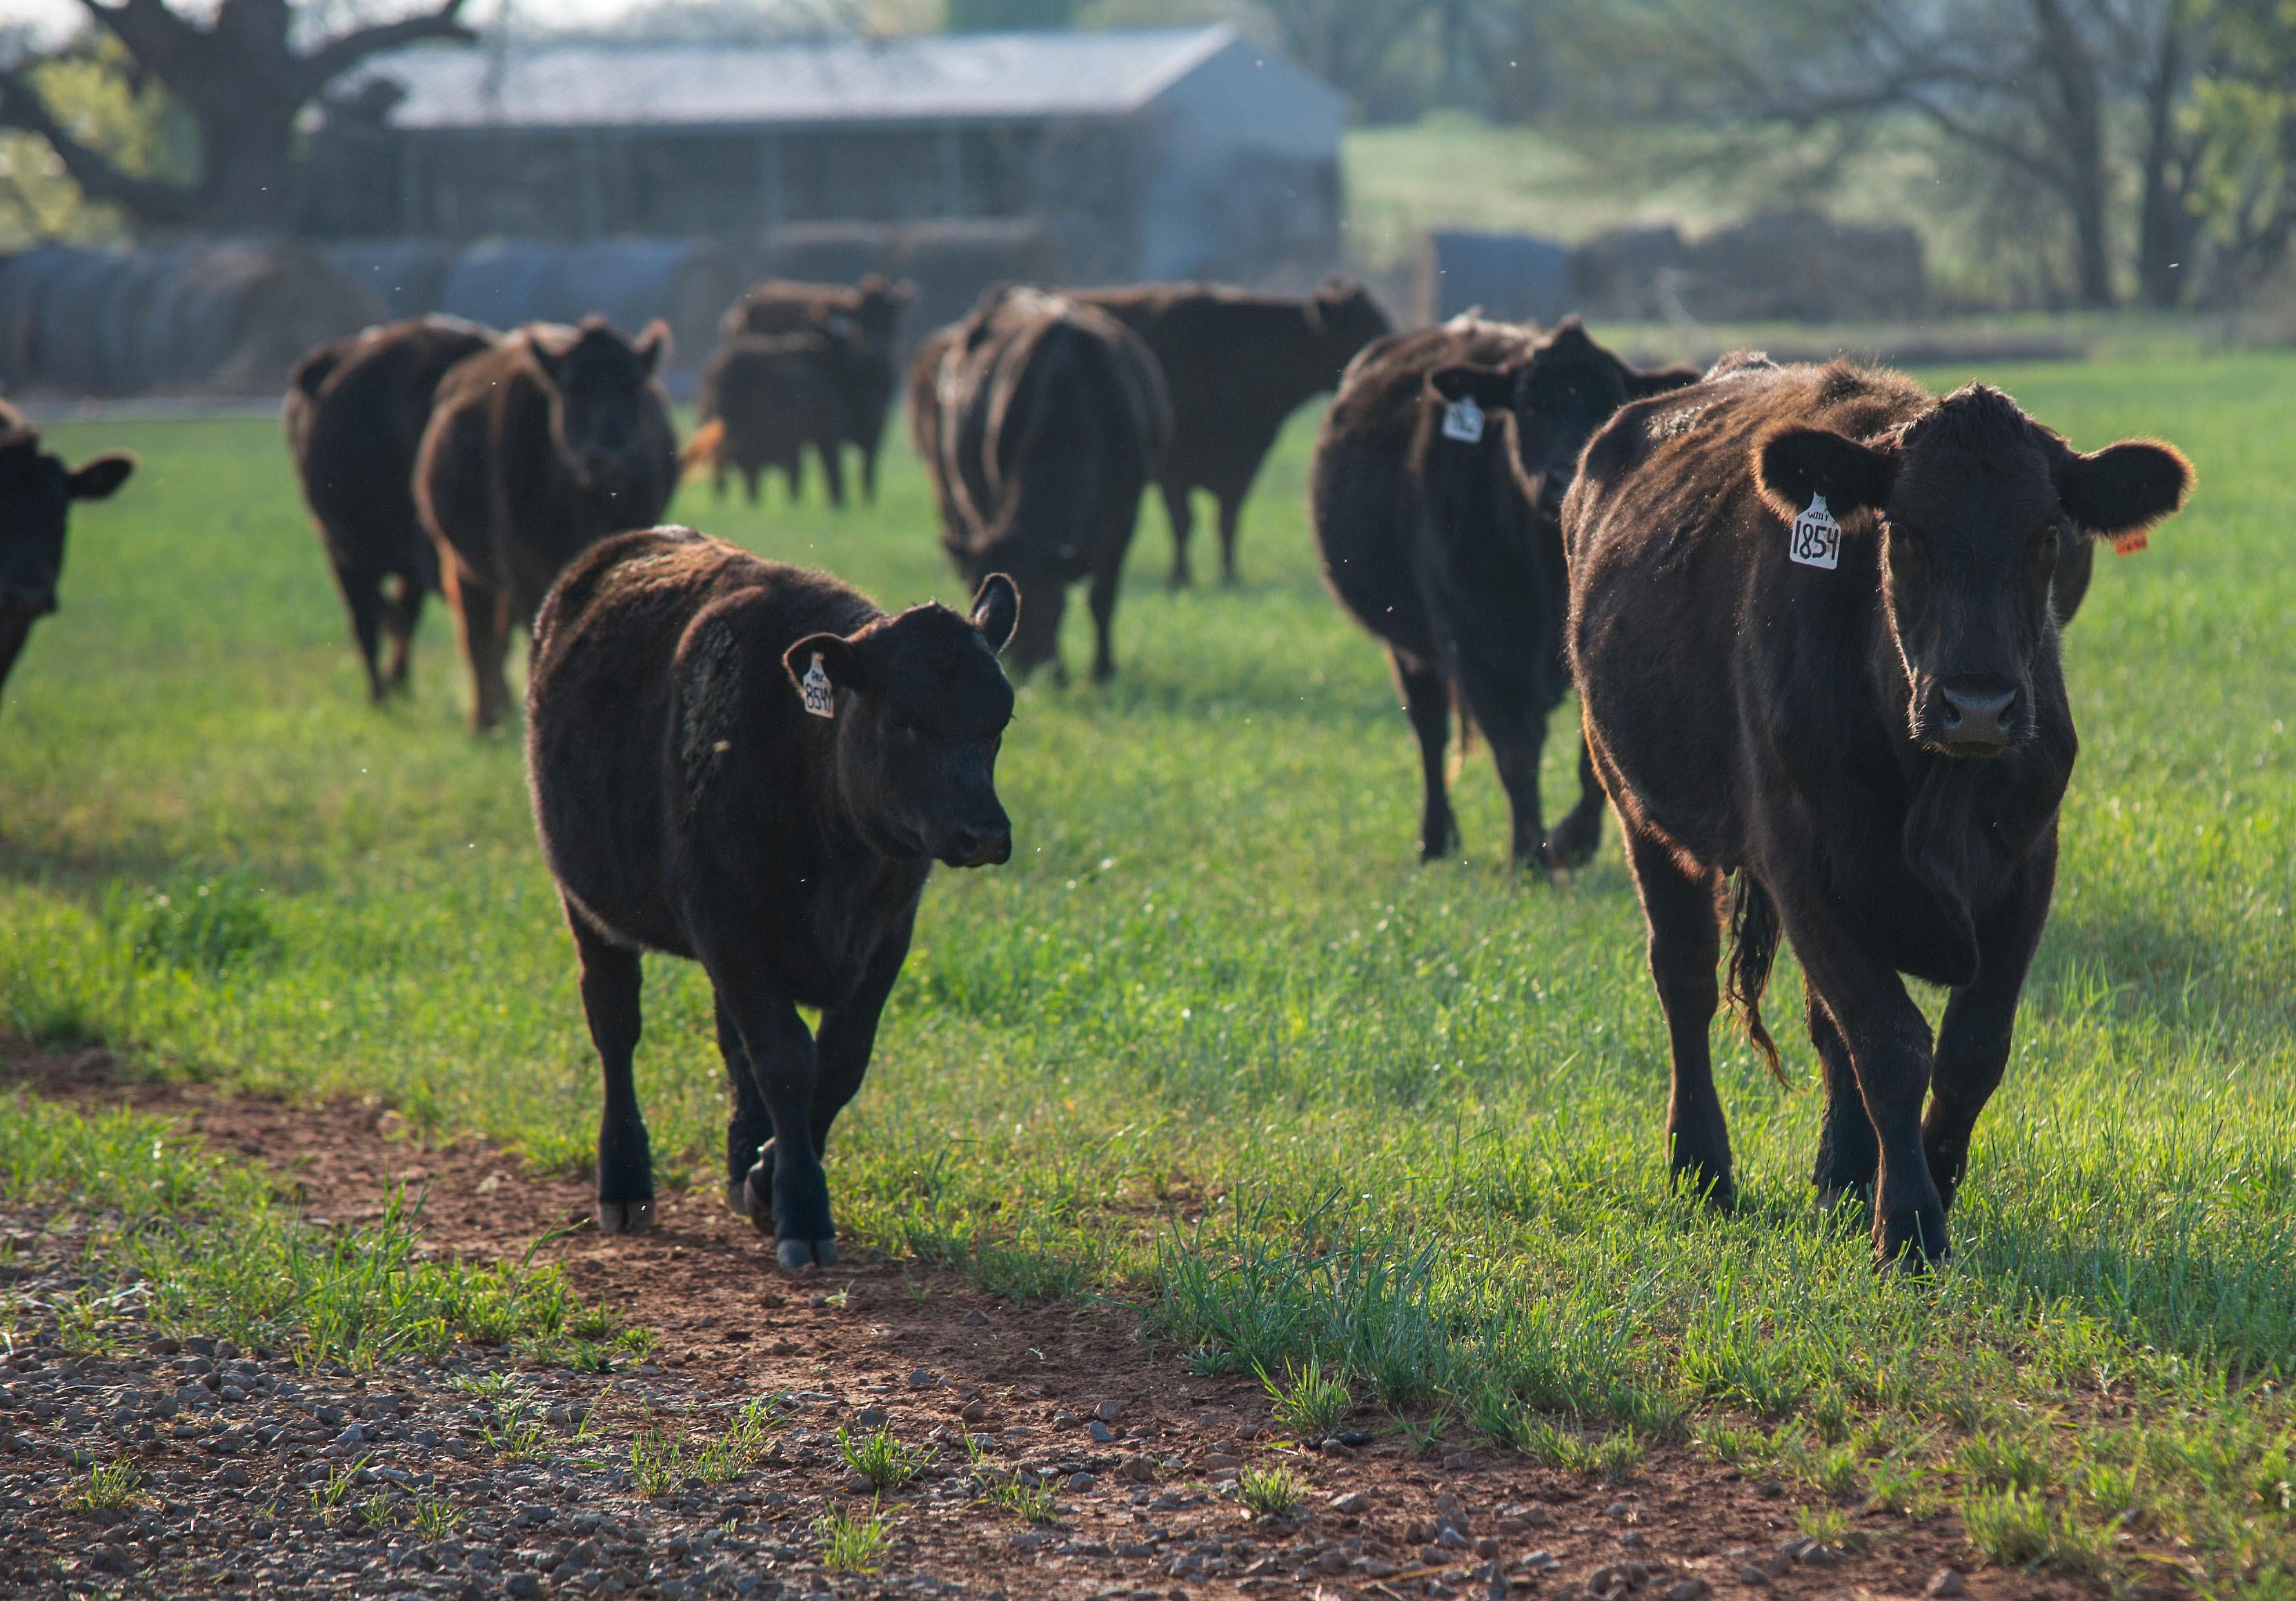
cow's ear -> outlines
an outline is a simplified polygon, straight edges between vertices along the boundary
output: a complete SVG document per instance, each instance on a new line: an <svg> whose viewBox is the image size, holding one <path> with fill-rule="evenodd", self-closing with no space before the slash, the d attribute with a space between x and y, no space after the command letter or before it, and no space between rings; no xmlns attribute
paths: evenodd
<svg viewBox="0 0 2296 1601"><path fill-rule="evenodd" d="M1430 390L1447 403L1472 398L1485 411L1504 409L1512 404L1519 379L1518 370L1464 365L1437 368L1427 380Z"/></svg>
<svg viewBox="0 0 2296 1601"><path fill-rule="evenodd" d="M1703 374L1695 368L1681 365L1645 370L1628 368L1626 374L1628 391L1632 398L1642 398L1685 388L1702 381Z"/></svg>
<svg viewBox="0 0 2296 1601"><path fill-rule="evenodd" d="M1017 586L1008 575L996 571L983 580L974 598L971 618L993 652L1002 653L1016 628L1021 598Z"/></svg>
<svg viewBox="0 0 2296 1601"><path fill-rule="evenodd" d="M2180 507L2196 476L2188 459L2172 446L2151 440L2124 441L2087 456L2066 451L2058 467L2057 484L2061 505L2074 521L2085 530L2110 538L2123 554L2144 547L2146 530Z"/></svg>
<svg viewBox="0 0 2296 1601"><path fill-rule="evenodd" d="M1791 520L1822 495L1836 515L1857 510L1877 510L1887 504L1898 465L1895 449L1864 444L1827 430L1788 426L1771 434L1755 448L1759 489L1774 510Z"/></svg>
<svg viewBox="0 0 2296 1601"><path fill-rule="evenodd" d="M783 661L791 680L803 696L807 692L806 681L817 659L832 694L838 688L865 692L882 689L882 676L875 671L874 654L857 639L824 631L800 639L787 650Z"/></svg>
<svg viewBox="0 0 2296 1601"><path fill-rule="evenodd" d="M111 452L94 457L69 474L67 483L70 498L77 500L100 500L109 497L127 480L137 465L137 458L129 452Z"/></svg>
<svg viewBox="0 0 2296 1601"><path fill-rule="evenodd" d="M642 368L648 376L654 375L667 361L673 343L671 331L666 321L657 318L648 323L635 343L634 349Z"/></svg>

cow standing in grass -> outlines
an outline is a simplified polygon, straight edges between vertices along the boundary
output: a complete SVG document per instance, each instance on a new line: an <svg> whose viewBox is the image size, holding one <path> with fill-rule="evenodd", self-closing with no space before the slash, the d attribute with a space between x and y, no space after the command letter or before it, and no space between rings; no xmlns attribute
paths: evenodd
<svg viewBox="0 0 2296 1601"><path fill-rule="evenodd" d="M758 503L761 476L768 468L782 472L791 502L801 498L805 447L812 446L821 460L830 503L840 508L846 500L839 444L849 433L847 365L855 356L849 341L817 333L768 336L743 334L724 342L705 370L697 403L698 431L689 454L701 454L711 465L715 492L722 499L729 470L741 475L750 505Z"/></svg>
<svg viewBox="0 0 2296 1601"><path fill-rule="evenodd" d="M455 363L493 347L499 336L475 324L447 317L424 317L379 327L314 349L293 369L283 412L283 426L302 487L345 602L373 702L406 686L412 643L426 595L439 588L439 557L416 509L412 485L415 463L439 382ZM390 649L387 670L377 660L386 636Z"/></svg>
<svg viewBox="0 0 2296 1601"><path fill-rule="evenodd" d="M1538 776L1548 718L1570 686L1562 638L1567 588L1558 516L1585 440L1626 401L1694 382L1693 369L1636 370L1595 342L1573 319L1546 335L1530 327L1467 318L1374 341L1349 368L1317 439L1310 476L1310 513L1328 585L1345 609L1387 646L1401 700L1419 743L1423 771L1422 859L1444 857L1458 837L1447 791L1446 751L1451 710L1484 733L1512 807L1513 859L1554 869L1585 860L1597 845L1603 798L1582 757L1579 801L1550 837L1544 825Z"/></svg>
<svg viewBox="0 0 2296 1601"><path fill-rule="evenodd" d="M529 774L543 850L562 890L581 963L580 993L604 1074L596 1220L607 1233L649 1227L653 1194L648 1141L630 1075L640 1030L641 951L660 950L701 962L716 991L718 1034L734 1096L726 1169L729 1203L775 1235L777 1260L791 1268L835 1260L834 1230L821 1158L832 1122L859 1088L933 860L969 867L1009 860L1011 828L994 789L994 765L1014 698L996 660L1019 615L1019 593L1002 574L983 582L970 617L931 603L890 617L832 577L765 561L682 528L630 534L596 546L570 566L537 620L528 704ZM820 1009L818 1034L808 1030L800 1006Z"/></svg>
<svg viewBox="0 0 2296 1601"><path fill-rule="evenodd" d="M1096 637L1092 677L1103 681L1113 675L1112 623L1123 561L1136 530L1141 494L1154 477L1171 433L1173 416L1160 372L1146 345L1108 314L1065 297L1000 286L988 291L964 323L929 338L913 364L910 390L912 435L932 475L947 550L971 584L992 571L1010 572L1031 598L1012 657L1023 672L1058 660L1058 635L1068 584L1087 579Z"/></svg>
<svg viewBox="0 0 2296 1601"><path fill-rule="evenodd" d="M886 415L897 382L895 358L901 318L917 293L915 284L871 273L849 287L775 279L760 282L736 301L722 320L722 333L730 341L742 337L816 333L839 341L841 434L819 448L826 479L834 487L841 475L840 446L850 443L859 454L859 476L864 500L875 502L878 458Z"/></svg>
<svg viewBox="0 0 2296 1601"><path fill-rule="evenodd" d="M1726 362L1702 385L1625 408L1589 445L1563 514L1571 571L1570 645L1593 759L1618 812L1649 929L1649 961L1673 1043L1668 1139L1675 1175L1726 1207L1734 1195L1731 1151L1708 1055L1726 880L1736 875L1728 993L1775 1070L1759 1003L1780 934L1791 939L1805 970L1808 1029L1822 1063L1827 1103L1815 1177L1827 1202L1872 1186L1872 1240L1883 1262L1946 1254L1947 1218L1980 1113L2004 1073L2018 997L2049 908L2057 851L2057 817L2078 745L2062 673L2052 586L2070 546L2099 536L2129 546L2182 503L2192 474L2169 447L2129 441L2083 456L1996 390L1977 385L1937 400L1901 374L1844 365L1776 367L1754 358ZM1952 989L1935 1039L1901 973Z"/></svg>
<svg viewBox="0 0 2296 1601"><path fill-rule="evenodd" d="M1142 338L1162 369L1170 397L1175 428L1157 478L1174 538L1173 586L1192 582L1188 552L1193 524L1191 494L1201 487L1216 500L1223 582L1237 581L1235 552L1242 505L1286 419L1307 400L1334 387L1356 353L1391 330L1385 313L1363 286L1336 276L1308 298L1284 297L1201 284L1158 284L1078 291L1073 298L1109 312Z"/></svg>
<svg viewBox="0 0 2296 1601"><path fill-rule="evenodd" d="M504 669L512 628L530 626L545 592L569 562L605 536L656 523L675 489L679 464L668 400L655 374L669 346L668 328L656 321L634 341L594 316L578 328L533 324L455 365L440 384L420 450L414 480L416 506L439 553L442 577L473 682L472 727L483 733L512 708Z"/></svg>
<svg viewBox="0 0 2296 1601"><path fill-rule="evenodd" d="M71 502L109 497L133 473L136 458L122 451L99 455L74 470L42 447L38 434L14 406L0 401L0 686L2 689L37 620L55 612Z"/></svg>

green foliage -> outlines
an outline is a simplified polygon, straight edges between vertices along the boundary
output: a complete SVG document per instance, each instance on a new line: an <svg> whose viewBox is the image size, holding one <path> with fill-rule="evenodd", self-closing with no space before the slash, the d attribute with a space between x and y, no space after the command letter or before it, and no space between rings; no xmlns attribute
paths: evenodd
<svg viewBox="0 0 2296 1601"><path fill-rule="evenodd" d="M1308 1485L1288 1467L1280 1464L1270 1467L1246 1467L1239 1475L1236 1492L1253 1515L1272 1518L1289 1517L1298 1511L1305 1498Z"/></svg>
<svg viewBox="0 0 2296 1601"><path fill-rule="evenodd" d="M632 1476L642 1494L651 1498L666 1495L693 1481L702 1487L728 1483L747 1473L769 1447L771 1435L786 1420L779 1397L756 1399L746 1404L716 1434L695 1438L682 1423L644 1424L633 1437L631 1453Z"/></svg>
<svg viewBox="0 0 2296 1601"><path fill-rule="evenodd" d="M836 1436L841 1455L849 1472L866 1481L873 1491L880 1493L904 1488L916 1478L929 1462L929 1451L900 1441L893 1436L889 1426L882 1426L874 1432L857 1437L840 1427Z"/></svg>
<svg viewBox="0 0 2296 1601"><path fill-rule="evenodd" d="M822 1564L831 1572L860 1574L875 1573L891 1543L894 1520L890 1515L857 1516L841 1507L834 1507L813 1522L812 1528L818 1543Z"/></svg>
<svg viewBox="0 0 2296 1601"><path fill-rule="evenodd" d="M1078 7L1078 0L947 0L947 27L955 32L1064 29L1071 24Z"/></svg>
<svg viewBox="0 0 2296 1601"><path fill-rule="evenodd" d="M213 980L236 964L266 961L278 955L279 937L263 901L264 891L242 870L213 875L179 870L137 904L118 911L125 939L137 958Z"/></svg>
<svg viewBox="0 0 2296 1601"><path fill-rule="evenodd" d="M1275 1422L1305 1440L1318 1441L1338 1426L1353 1407L1353 1398L1341 1375L1325 1375L1319 1359L1311 1356L1303 1370L1287 1367L1282 1382L1262 1368L1258 1375L1271 1401Z"/></svg>
<svg viewBox="0 0 2296 1601"><path fill-rule="evenodd" d="M1980 1493L1962 1504L1961 1513L1972 1545L1989 1560L2009 1564L2030 1564L2099 1576L2112 1570L2113 1556L2109 1529L2079 1519L2069 1507L2051 1503L2045 1495L2013 1489Z"/></svg>
<svg viewBox="0 0 2296 1601"><path fill-rule="evenodd" d="M67 1486L63 1493L63 1503L69 1510L92 1514L125 1508L138 1503L143 1498L139 1495L140 1474L133 1465L125 1461L93 1467L85 1479Z"/></svg>

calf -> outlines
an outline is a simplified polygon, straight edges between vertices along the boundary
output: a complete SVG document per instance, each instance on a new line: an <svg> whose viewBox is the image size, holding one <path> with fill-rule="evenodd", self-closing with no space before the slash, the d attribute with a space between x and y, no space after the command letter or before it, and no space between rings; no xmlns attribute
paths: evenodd
<svg viewBox="0 0 2296 1601"><path fill-rule="evenodd" d="M994 764L1014 698L996 660L1021 610L1015 586L1000 574L983 582L970 618L933 603L890 617L834 578L769 562L681 528L629 533L592 547L568 568L537 618L528 702L528 767L541 845L562 892L580 961L580 993L605 1081L598 1158L597 1223L605 1233L648 1227L653 1195L648 1141L632 1081L632 1056L640 1034L641 952L656 950L701 961L715 990L718 1035L734 1097L725 1167L729 1203L773 1233L783 1267L835 1261L834 1231L821 1157L832 1121L862 1084L881 1011L902 965L931 862L973 867L1010 859L1011 829L994 787ZM809 1033L799 1007L819 1009L818 1033Z"/></svg>
<svg viewBox="0 0 2296 1601"><path fill-rule="evenodd" d="M1815 1179L1827 1202L1872 1185L1872 1236L1880 1260L1939 1257L1974 1125L2006 1063L2015 1006L2050 905L2060 805L2078 746L2061 669L2051 587L2070 547L2095 535L2129 545L2184 500L2191 469L2173 448L2140 440L2080 456L1997 390L1976 385L1936 400L1903 375L1846 365L1775 367L1759 360L1728 363L1695 389L1628 406L1591 442L1563 513L1571 570L1570 645L1592 757L1618 813L1648 925L1649 960L1673 1046L1668 1134L1673 1172L1726 1207L1733 1198L1732 1153L1709 1061L1723 889L1736 875L1727 993L1775 1071L1778 1061L1758 1006L1779 936L1791 939L1805 969L1808 1030L1822 1063L1827 1103ZM1935 1039L1901 973L1952 989Z"/></svg>
<svg viewBox="0 0 2296 1601"><path fill-rule="evenodd" d="M416 510L412 485L416 458L439 382L454 365L496 344L497 334L451 317L425 317L379 327L314 349L293 369L283 412L284 430L307 500L345 602L373 701L406 686L412 641L427 594L439 588L439 556ZM386 636L391 650L387 671L378 664L379 646Z"/></svg>
<svg viewBox="0 0 2296 1601"><path fill-rule="evenodd" d="M1157 470L1172 428L1170 406L1156 360L1141 341L1104 312L1029 289L992 288L964 323L926 341L912 371L912 428L934 477L947 546L961 572L976 584L992 570L1011 572L1032 599L1012 653L1023 672L1058 660L1058 632L1068 584L1087 577L1096 637L1093 677L1103 681L1113 674L1112 620L1122 563L1135 530L1141 494Z"/></svg>
<svg viewBox="0 0 2296 1601"><path fill-rule="evenodd" d="M127 480L135 466L135 457L124 452L101 454L72 470L53 453L43 451L37 433L13 406L0 401L0 689L4 684L37 620L57 611L57 588L63 560L70 502L107 498Z"/></svg>
<svg viewBox="0 0 2296 1601"><path fill-rule="evenodd" d="M705 370L696 413L700 422L721 423L709 454L716 491L722 499L728 468L741 474L750 504L758 503L760 474L769 467L782 472L792 503L801 497L804 448L810 444L820 456L831 503L841 507L846 498L838 444L847 434L845 362L850 351L847 341L817 333L776 336L742 335L726 341Z"/></svg>
<svg viewBox="0 0 2296 1601"><path fill-rule="evenodd" d="M667 326L656 321L634 342L595 316L577 328L533 324L456 365L441 382L418 455L413 487L420 515L439 552L442 576L473 682L472 728L486 731L512 708L504 669L512 628L530 625L545 592L569 561L607 535L657 522L676 485L678 461L668 398L655 375L669 344Z"/></svg>
<svg viewBox="0 0 2296 1601"><path fill-rule="evenodd" d="M1439 858L1457 842L1444 762L1451 709L1484 733L1512 804L1513 859L1554 869L1589 858L1599 840L1603 798L1582 753L1579 801L1550 837L1543 823L1538 773L1548 718L1570 686L1562 642L1567 588L1558 517L1582 445L1626 400L1694 382L1692 369L1635 370L1595 342L1573 319L1546 336L1530 328L1467 318L1374 342L1349 369L1319 436L1310 472L1310 513L1328 584L1344 608L1387 646L1403 705L1419 742L1423 772L1422 858Z"/></svg>
<svg viewBox="0 0 2296 1601"><path fill-rule="evenodd" d="M1157 480L1174 537L1173 586L1192 581L1187 552L1193 530L1192 491L1207 489L1217 502L1223 582L1236 581L1235 546L1242 505L1285 420L1306 400L1334 387L1355 354L1391 329L1388 317L1365 288L1337 276L1307 298L1278 297L1200 284L1151 285L1081 291L1073 298L1107 311L1140 336L1163 369L1174 415L1174 431Z"/></svg>
<svg viewBox="0 0 2296 1601"><path fill-rule="evenodd" d="M884 423L896 382L894 358L901 318L918 291L911 282L892 283L873 273L849 287L780 280L763 281L743 295L724 316L721 330L729 341L742 335L820 333L841 341L840 382L843 392L842 431L837 442L819 449L830 483L838 482L832 464L846 442L859 451L863 498L873 503L876 493L876 464Z"/></svg>

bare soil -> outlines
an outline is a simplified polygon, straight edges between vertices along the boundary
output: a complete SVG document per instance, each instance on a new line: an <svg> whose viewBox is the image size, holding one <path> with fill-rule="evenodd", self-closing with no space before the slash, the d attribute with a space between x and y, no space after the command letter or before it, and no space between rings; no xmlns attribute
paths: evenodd
<svg viewBox="0 0 2296 1601"><path fill-rule="evenodd" d="M1838 1548L1810 1549L1795 1520L1816 1495L1661 1447L1623 1484L1604 1484L1448 1433L1423 1451L1392 1430L1355 1447L1279 1441L1255 1382L1200 1376L1142 1337L1131 1308L995 1299L940 1269L873 1259L791 1276L712 1186L660 1196L655 1232L615 1239L581 1227L539 1247L585 1298L617 1305L662 1340L652 1360L626 1374L529 1376L542 1400L602 1408L610 1453L647 1408L706 1417L761 1393L793 1392L804 1403L768 1457L735 1482L643 1498L622 1474L499 1463L461 1426L470 1401L437 1369L341 1378L346 1398L386 1391L406 1399L366 1444L482 1515L428 1554L403 1529L381 1535L277 1511L302 1506L316 1461L346 1460L337 1436L291 1410L276 1441L250 1440L231 1457L246 1484L216 1490L213 1455L179 1429L134 1447L171 1508L225 1538L171 1553L167 1533L92 1532L54 1498L78 1447L15 1434L25 1449L0 1457L0 1482L39 1469L40 1482L0 1508L0 1594L187 1593L182 1587L285 1594L774 1596L785 1590L1193 1601L1194 1597L1315 1591L1320 1597L2078 1597L2104 1592L2067 1577L1978 1567L1956 1520L1862 1513ZM396 1189L422 1193L428 1244L471 1260L512 1260L589 1211L586 1179L530 1176L515 1158L477 1141L430 1149L390 1135L394 1121L375 1104L303 1105L192 1086L124 1082L103 1054L0 1058L0 1072L53 1098L135 1106L184 1120L214 1148L267 1164L302 1192L308 1212L342 1225L377 1218ZM812 1523L832 1505L866 1513L834 1446L835 1429L874 1426L880 1413L903 1440L934 1444L936 1466L909 1490L883 1498L895 1536L874 1576L826 1572ZM979 1499L964 1471L964 1434L993 1435L997 1463L1039 1475L1058 1496L1058 1523L1034 1528ZM1255 1520L1224 1487L1243 1468L1280 1463L1311 1486L1299 1516ZM324 1554L347 1539L358 1548L307 1572L288 1556L264 1566L266 1540Z"/></svg>

